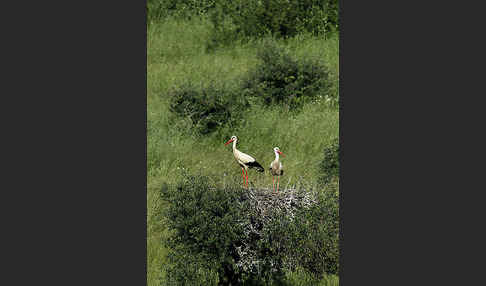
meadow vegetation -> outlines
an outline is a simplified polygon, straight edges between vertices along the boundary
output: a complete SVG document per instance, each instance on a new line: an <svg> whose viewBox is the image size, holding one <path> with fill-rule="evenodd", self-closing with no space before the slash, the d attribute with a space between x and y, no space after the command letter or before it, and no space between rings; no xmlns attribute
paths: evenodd
<svg viewBox="0 0 486 286"><path fill-rule="evenodd" d="M238 27L251 14L240 12L218 20L221 9L235 9L224 1L148 1L147 50L147 285L222 285L232 263L226 247L241 235L241 231L231 223L243 210L233 207L241 192L241 172L232 155L230 146L223 145L233 134L239 137L238 149L253 155L266 169L274 158L273 147L278 146L287 156L281 159L285 167L285 175L281 179L281 188L309 186L321 194L322 203L317 207L301 214L301 219L292 224L283 224L274 231L283 231L283 225L291 227L294 234L288 241L296 249L303 249L306 257L299 257L299 267L290 270L286 269L278 276L244 278L252 285L338 285L338 244L339 146L338 142L339 126L338 96L339 92L339 37L332 21L320 22L308 17L306 22L317 24L301 24L296 31L286 34L281 32L286 23L278 24L285 19L277 10L271 15L253 19L269 26L262 33L245 32L248 27ZM270 188L272 179L269 174L249 171L250 185L255 188ZM314 7L308 11L320 11L320 3L331 5L332 1L301 1ZM188 232L188 225L202 227ZM247 1L248 5L258 5L258 1ZM298 239L307 235L305 243ZM280 1L268 1L272 6ZM295 6L298 1L286 1ZM225 27L230 31L217 31Z"/></svg>

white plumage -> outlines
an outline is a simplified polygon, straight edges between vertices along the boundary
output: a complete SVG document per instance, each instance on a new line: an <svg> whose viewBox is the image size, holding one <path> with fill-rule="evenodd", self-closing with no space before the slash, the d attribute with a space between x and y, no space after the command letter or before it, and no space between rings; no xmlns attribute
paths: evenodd
<svg viewBox="0 0 486 286"><path fill-rule="evenodd" d="M275 176L277 176L277 192L279 188L279 178L284 172L282 163L280 161L279 154L282 154L280 155L285 156L280 150L278 147L274 147L275 159L270 165L270 173L272 174L273 178L273 188L275 192Z"/></svg>
<svg viewBox="0 0 486 286"><path fill-rule="evenodd" d="M275 175L277 175L276 172L280 170L283 171L283 166L281 162L273 161L270 165L270 171L271 171L273 175L275 171Z"/></svg>
<svg viewBox="0 0 486 286"><path fill-rule="evenodd" d="M239 164L246 164L251 163L256 161L254 158L249 155L242 152L234 148L233 153L235 158Z"/></svg>
<svg viewBox="0 0 486 286"><path fill-rule="evenodd" d="M241 167L243 176L246 186L248 186L248 177L247 170L253 168L260 172L264 172L264 168L251 156L240 151L236 149L236 146L238 139L236 136L232 136L230 140L229 140L224 144L226 145L232 142L233 142L233 154L237 162Z"/></svg>

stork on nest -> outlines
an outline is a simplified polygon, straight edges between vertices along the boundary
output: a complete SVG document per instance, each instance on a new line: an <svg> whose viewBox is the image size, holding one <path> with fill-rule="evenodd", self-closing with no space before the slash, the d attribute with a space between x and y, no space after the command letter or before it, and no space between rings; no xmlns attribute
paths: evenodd
<svg viewBox="0 0 486 286"><path fill-rule="evenodd" d="M225 144L225 146L229 144L229 143L233 143L232 147L234 156L236 161L240 166L242 170L242 175L244 180L244 184L248 189L248 169L255 169L259 172L264 172L264 168L253 157L240 151L236 149L236 145L238 141L238 139L236 136L232 136Z"/></svg>

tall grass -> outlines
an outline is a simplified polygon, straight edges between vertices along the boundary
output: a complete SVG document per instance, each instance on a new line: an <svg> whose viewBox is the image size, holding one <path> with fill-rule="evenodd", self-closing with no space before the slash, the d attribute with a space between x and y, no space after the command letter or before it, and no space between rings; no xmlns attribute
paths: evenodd
<svg viewBox="0 0 486 286"><path fill-rule="evenodd" d="M296 271L287 274L287 278L289 282L290 285L297 286L306 286L310 285L323 286L338 286L339 284L339 279L337 276L333 275L328 275L324 277L319 281L317 281L311 276L307 273L301 269L297 269Z"/></svg>
<svg viewBox="0 0 486 286"><path fill-rule="evenodd" d="M164 223L159 213L163 206L157 195L162 182L174 183L180 178L183 169L192 171L199 170L208 175L215 175L223 180L241 180L241 170L235 162L231 152L231 147L222 145L232 134L239 137L238 149L253 155L266 169L274 157L272 148L278 146L286 156L282 160L286 173L281 179L281 185L302 180L317 182L319 175L319 164L322 159L324 147L339 135L338 110L323 103L306 105L300 112L291 113L279 107L266 108L255 105L246 112L246 116L237 129L231 130L223 129L208 136L202 137L192 133L183 120L175 122L171 121L168 109L168 91L186 81L202 86L207 85L210 81L222 83L232 82L257 64L256 53L258 40L243 44L238 44L208 53L205 46L209 36L210 22L203 18L195 18L190 21L182 21L170 18L159 23L153 23L147 27L147 204L147 285L164 285L165 274L162 269L166 253L161 241L166 238ZM298 57L318 57L324 60L328 67L336 87L339 75L338 64L338 37L327 39L303 35L280 42ZM271 187L271 178L268 173L262 174L250 171L249 176L250 182L259 187ZM292 273L289 279L305 280L305 273ZM329 283L321 281L319 285L337 285L331 276Z"/></svg>

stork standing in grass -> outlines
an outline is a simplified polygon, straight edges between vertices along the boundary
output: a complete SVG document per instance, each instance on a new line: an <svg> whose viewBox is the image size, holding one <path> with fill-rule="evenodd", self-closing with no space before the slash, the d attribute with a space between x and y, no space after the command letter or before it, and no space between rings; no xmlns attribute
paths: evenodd
<svg viewBox="0 0 486 286"><path fill-rule="evenodd" d="M248 187L248 177L247 170L253 168L260 172L264 172L264 168L252 157L251 156L240 151L236 149L236 146L238 138L236 136L232 136L230 140L228 140L225 144L225 146L232 142L233 144L233 154L237 162L241 167L245 185Z"/></svg>
<svg viewBox="0 0 486 286"><path fill-rule="evenodd" d="M279 189L279 177L284 174L283 166L279 159L279 154L285 157L285 155L280 151L279 147L274 147L275 159L270 165L270 173L272 174L273 180L273 190L275 193L275 176L277 176L277 193Z"/></svg>

